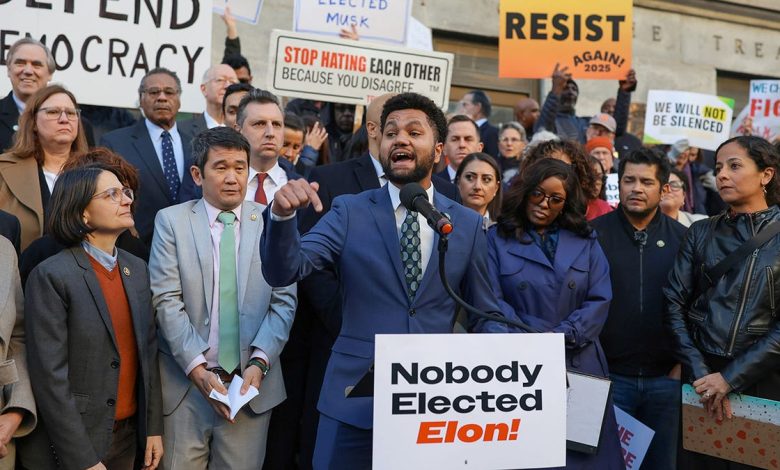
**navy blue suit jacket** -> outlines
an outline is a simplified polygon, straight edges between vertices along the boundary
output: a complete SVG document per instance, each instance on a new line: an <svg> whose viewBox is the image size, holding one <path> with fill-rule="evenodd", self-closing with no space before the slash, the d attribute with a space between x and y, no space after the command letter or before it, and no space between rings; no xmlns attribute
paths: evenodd
<svg viewBox="0 0 780 470"><path fill-rule="evenodd" d="M319 401L319 411L334 419L365 429L372 428L373 397L345 398L345 388L356 385L372 364L374 356L374 338L376 334L427 333L451 333L454 321L455 304L441 285L438 266L438 235L434 236L433 251L416 297L410 302L403 274L395 217L388 190L384 187L354 195L341 196L335 199L332 207L312 229L301 238L298 233L294 219L282 222L270 220L269 211L265 211L266 221L261 246L263 273L268 283L273 286L287 285L305 277L315 270L330 266L337 266L343 289L341 330L333 346ZM438 210L450 214L455 230L450 236L445 274L456 293L482 311L501 313L488 281L486 240L480 215L435 192L434 203ZM475 321L474 326L482 331L506 332L504 325L491 322L485 324Z"/></svg>
<svg viewBox="0 0 780 470"><path fill-rule="evenodd" d="M497 159L499 154L498 145L498 128L486 120L479 128L481 140L483 144L483 152L488 154Z"/></svg>
<svg viewBox="0 0 780 470"><path fill-rule="evenodd" d="M139 233L141 239L147 246L151 246L155 218L158 211L166 207L188 200L181 198L182 188L194 186L190 172L190 168L192 164L191 145L192 136L180 129L179 133L182 141L184 160L184 169L182 181L180 188L180 196L174 201L169 194L162 167L159 161L145 123L145 119L140 119L136 124L107 133L101 138L100 145L107 147L120 155L137 169L139 173L140 185L136 199L135 226Z"/></svg>

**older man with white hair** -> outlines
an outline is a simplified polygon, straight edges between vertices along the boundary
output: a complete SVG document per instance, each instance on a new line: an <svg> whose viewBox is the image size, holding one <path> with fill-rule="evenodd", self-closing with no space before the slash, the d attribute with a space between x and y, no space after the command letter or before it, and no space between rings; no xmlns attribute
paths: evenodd
<svg viewBox="0 0 780 470"><path fill-rule="evenodd" d="M216 64L208 68L204 74L200 88L206 102L206 107L205 112L194 116L190 119L184 120L178 123L179 127L186 132L190 133L193 137L204 130L224 125L224 116L222 104L226 89L230 85L238 82L238 78L235 71L228 65L224 64Z"/></svg>

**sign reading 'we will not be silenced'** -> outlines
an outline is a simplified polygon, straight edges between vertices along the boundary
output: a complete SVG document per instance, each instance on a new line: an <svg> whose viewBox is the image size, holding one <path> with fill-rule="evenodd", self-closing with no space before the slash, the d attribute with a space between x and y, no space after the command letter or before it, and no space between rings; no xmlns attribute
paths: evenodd
<svg viewBox="0 0 780 470"><path fill-rule="evenodd" d="M733 99L691 92L675 91L650 90L648 94L645 119L643 142L653 144L672 144L686 138L691 146L709 150L716 150L721 143L729 138L734 103Z"/></svg>
<svg viewBox="0 0 780 470"><path fill-rule="evenodd" d="M163 2L145 2L133 0L94 1L96 2L0 0L0 90L10 90L5 65L6 52L14 42L27 35L40 40L51 49L57 65L53 81L65 84L74 94L80 103L131 108L136 107L138 98L137 89L144 74L153 68L164 67L176 72L182 83L181 110L187 112L199 112L203 110L203 99L199 87L201 77L210 64L211 50L211 2L206 3L200 0L167 0Z"/></svg>

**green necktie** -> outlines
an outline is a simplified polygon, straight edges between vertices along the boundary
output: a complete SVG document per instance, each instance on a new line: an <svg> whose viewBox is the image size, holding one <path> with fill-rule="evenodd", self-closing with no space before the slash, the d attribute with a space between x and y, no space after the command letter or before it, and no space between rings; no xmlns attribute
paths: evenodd
<svg viewBox="0 0 780 470"><path fill-rule="evenodd" d="M219 326L218 363L226 372L232 372L238 367L240 359L239 352L239 325L236 259L235 225L236 215L231 212L221 212L218 216L218 220L223 224L224 228L221 236L219 250L220 255L219 278Z"/></svg>
<svg viewBox="0 0 780 470"><path fill-rule="evenodd" d="M416 292L419 287L422 276L422 271L420 237L420 227L417 218L417 212L408 211L401 227L401 237L400 241L401 249L401 258L404 269L404 275L409 291L409 298L410 302L414 299Z"/></svg>

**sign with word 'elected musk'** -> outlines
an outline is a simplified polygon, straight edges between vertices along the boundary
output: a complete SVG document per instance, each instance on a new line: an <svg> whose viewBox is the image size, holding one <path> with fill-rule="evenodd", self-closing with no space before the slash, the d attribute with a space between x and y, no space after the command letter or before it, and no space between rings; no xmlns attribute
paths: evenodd
<svg viewBox="0 0 780 470"><path fill-rule="evenodd" d="M566 464L566 378L563 336L559 334L494 334L432 335L377 335L374 375L374 410L373 465L375 469L461 469L558 467Z"/></svg>
<svg viewBox="0 0 780 470"><path fill-rule="evenodd" d="M672 144L686 138L691 146L709 150L716 150L719 145L729 137L734 103L733 99L698 93L679 91L650 90L648 94L645 119L643 142L653 144Z"/></svg>
<svg viewBox="0 0 780 470"><path fill-rule="evenodd" d="M632 0L607 0L593 1L571 0L501 0L499 18L499 76L518 78L549 78L558 63L576 78L587 79L623 79L631 68L632 42Z"/></svg>
<svg viewBox="0 0 780 470"><path fill-rule="evenodd" d="M294 9L293 29L297 32L322 34L338 37L341 29L349 30L354 25L361 40L375 41L399 45L403 45L406 41L412 4L411 0L295 0Z"/></svg>
<svg viewBox="0 0 780 470"><path fill-rule="evenodd" d="M415 92L427 96L443 108L447 106L454 58L452 54L370 44L358 41L336 39L300 33L274 30L271 36L269 54L270 62L268 84L271 91L280 95L317 100L355 104L366 104L371 98L388 93Z"/></svg>
<svg viewBox="0 0 780 470"><path fill-rule="evenodd" d="M138 99L137 89L144 74L153 68L164 67L176 72L182 83L181 111L203 111L203 99L199 86L203 74L210 64L211 52L211 3L200 0L141 1L135 0L101 0L92 2L56 1L0 0L0 90L10 89L6 71L6 56L11 45L20 38L30 36L40 40L52 50L57 66L52 81L66 86L76 97L80 103L131 108L136 107Z"/></svg>

